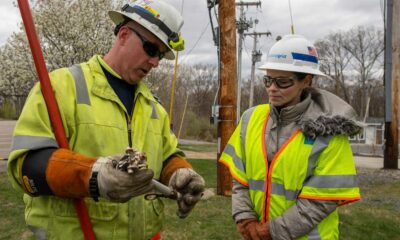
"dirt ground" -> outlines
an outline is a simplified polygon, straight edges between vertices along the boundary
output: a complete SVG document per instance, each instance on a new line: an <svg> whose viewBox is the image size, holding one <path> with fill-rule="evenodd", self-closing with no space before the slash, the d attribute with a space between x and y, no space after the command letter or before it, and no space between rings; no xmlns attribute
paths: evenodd
<svg viewBox="0 0 400 240"><path fill-rule="evenodd" d="M184 152L187 158L192 159L205 159L216 160L217 158L217 153L215 152L197 152L184 150Z"/></svg>

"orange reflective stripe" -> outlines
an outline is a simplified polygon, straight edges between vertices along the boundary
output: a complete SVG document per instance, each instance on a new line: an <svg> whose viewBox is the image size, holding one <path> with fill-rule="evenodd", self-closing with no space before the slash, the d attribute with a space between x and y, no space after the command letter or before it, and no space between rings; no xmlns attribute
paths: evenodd
<svg viewBox="0 0 400 240"><path fill-rule="evenodd" d="M317 200L332 200L339 201L341 200L346 201L342 204L342 202L340 205L343 205L348 203L348 201L355 202L353 201L357 201L361 199L361 197L347 197L343 196L339 197L325 196L327 197L319 196L313 196L302 194L300 194L298 198L312 199Z"/></svg>
<svg viewBox="0 0 400 240"><path fill-rule="evenodd" d="M268 222L269 215L270 201L270 196L272 184L272 174L273 168L277 158L278 158L280 154L284 151L287 146L301 131L301 129L297 129L292 135L282 146L276 154L273 159L271 163L271 165L268 172L267 173L267 194L263 194L266 195L267 195L267 205L266 209L263 209L263 214L265 211L265 218L263 218L263 222ZM266 132L264 132L263 137L265 133Z"/></svg>
<svg viewBox="0 0 400 240"><path fill-rule="evenodd" d="M242 179L235 174L226 160L222 159L220 159L219 162L220 162L226 166L229 170L233 178L240 183L245 186L249 186L249 184L248 183L243 181L243 179Z"/></svg>
<svg viewBox="0 0 400 240"><path fill-rule="evenodd" d="M266 168L266 177L265 182L267 183L268 171L268 159L267 150L265 144L265 136L266 126L268 121L269 115L269 110L266 114L266 117L264 122L261 136L262 148L264 159L265 164ZM262 219L262 223L264 223L267 221L263 221L266 219L266 215L264 209L266 209L265 203L266 205L268 196L265 193L267 190L267 185L269 184L264 184L264 198L263 204Z"/></svg>

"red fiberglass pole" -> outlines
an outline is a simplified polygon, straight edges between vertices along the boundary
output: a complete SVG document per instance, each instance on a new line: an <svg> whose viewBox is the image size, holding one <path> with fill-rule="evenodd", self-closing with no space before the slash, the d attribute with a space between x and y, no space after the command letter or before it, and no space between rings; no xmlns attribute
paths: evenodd
<svg viewBox="0 0 400 240"><path fill-rule="evenodd" d="M28 39L35 65L39 78L42 92L47 108L56 139L60 148L64 148L68 149L69 147L62 123L60 114L56 100L54 95L44 59L37 36L30 9L29 4L27 0L18 0L18 3ZM86 240L94 240L95 236L93 231L88 212L83 199L76 199L74 202L75 207L81 226L84 236Z"/></svg>

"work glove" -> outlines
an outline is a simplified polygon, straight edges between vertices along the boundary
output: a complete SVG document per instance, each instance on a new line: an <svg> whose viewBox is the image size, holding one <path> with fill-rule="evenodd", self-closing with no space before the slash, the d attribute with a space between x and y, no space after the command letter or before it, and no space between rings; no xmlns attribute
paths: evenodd
<svg viewBox="0 0 400 240"><path fill-rule="evenodd" d="M203 194L205 186L205 182L203 178L192 169L190 168L178 168L172 175L169 182L169 186L178 193L178 197L177 202L178 205L177 214L180 218L186 218L194 207L196 203L200 200Z"/></svg>
<svg viewBox="0 0 400 240"><path fill-rule="evenodd" d="M114 202L126 202L132 198L152 191L153 187L152 179L154 174L152 170L147 168L138 170L130 173L115 168L123 156L123 155L114 155L116 156L101 157L94 163L93 167L93 171L98 171L98 176L97 174L99 196Z"/></svg>
<svg viewBox="0 0 400 240"><path fill-rule="evenodd" d="M268 224L266 223L263 224L258 222L257 219L252 218L254 219L246 219L240 220L237 224L237 229L238 231L241 235L244 240L272 240L269 233Z"/></svg>
<svg viewBox="0 0 400 240"><path fill-rule="evenodd" d="M269 231L269 227L268 223L262 223L258 222L256 225L256 229L258 236L260 236L261 239L266 240L272 240L272 238Z"/></svg>

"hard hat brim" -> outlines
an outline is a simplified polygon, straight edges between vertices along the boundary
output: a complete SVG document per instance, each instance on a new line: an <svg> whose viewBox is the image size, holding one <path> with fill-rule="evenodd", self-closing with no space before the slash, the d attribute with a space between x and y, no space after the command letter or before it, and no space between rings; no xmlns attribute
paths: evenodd
<svg viewBox="0 0 400 240"><path fill-rule="evenodd" d="M109 11L108 14L111 19L116 25L124 21L125 18L132 19L130 20L134 21L142 26L147 30L153 34L155 36L161 41L163 42L166 47L170 50L166 52L164 58L171 60L174 60L176 56L175 55L174 51L169 44L169 43L162 39L167 39L166 37L160 36L160 31L156 31L157 27L149 22L145 20L138 15L136 14L132 14L128 15L122 12L118 11Z"/></svg>
<svg viewBox="0 0 400 240"><path fill-rule="evenodd" d="M257 68L259 69L262 70L269 70L267 69L284 71L293 72L295 72L306 73L321 76L326 76L325 74L318 69L314 69L310 67L306 68L303 66L294 66L290 64L285 64L285 66L284 67L282 63L267 63L261 66Z"/></svg>

